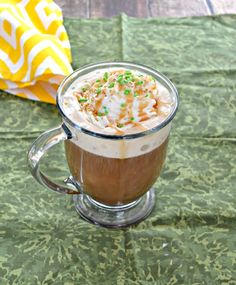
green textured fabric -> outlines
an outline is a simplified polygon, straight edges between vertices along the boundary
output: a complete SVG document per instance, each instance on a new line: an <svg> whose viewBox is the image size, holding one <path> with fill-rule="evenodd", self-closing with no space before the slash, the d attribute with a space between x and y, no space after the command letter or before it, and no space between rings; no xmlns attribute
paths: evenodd
<svg viewBox="0 0 236 285"><path fill-rule="evenodd" d="M33 179L28 170L26 160L26 153L33 140L43 131L59 124L60 118L55 107L42 103L32 102L1 93L0 100L0 284L116 284L120 285L133 284L196 284L236 284L236 150L235 146L236 122L235 118L236 110L236 16L226 16L172 19L133 19L123 15L119 18L86 20L76 19L66 19L65 24L72 44L73 64L75 68L85 64L99 61L120 59L142 63L158 69L169 77L175 84L180 94L180 107L173 125L166 163L161 176L155 185L157 193L156 206L149 218L136 226L121 230L110 230L92 225L84 221L76 214L70 197L56 194L43 188ZM45 161L44 167L50 169L50 175L63 179L69 174L62 151L64 146L60 145L53 150Z"/></svg>

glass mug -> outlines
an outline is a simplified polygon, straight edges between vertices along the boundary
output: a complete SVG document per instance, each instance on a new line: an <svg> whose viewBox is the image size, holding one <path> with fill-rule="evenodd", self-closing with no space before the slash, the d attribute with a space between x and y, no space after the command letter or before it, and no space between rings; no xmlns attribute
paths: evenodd
<svg viewBox="0 0 236 285"><path fill-rule="evenodd" d="M106 227L124 227L138 222L146 218L151 212L155 203L155 191L152 187L159 175L165 159L171 122L176 113L178 105L178 94L176 89L169 79L154 69L138 64L126 62L104 62L85 66L75 71L62 82L58 90L57 101L57 106L62 117L62 125L44 133L32 144L28 154L28 162L33 177L41 184L50 189L61 193L72 194L76 210L87 221ZM71 84L80 77L94 71L108 68L119 68L135 70L152 76L168 90L173 100L174 105L171 112L162 123L152 128L139 133L122 135L111 135L99 133L89 130L72 121L64 112L62 100ZM62 185L55 183L40 171L40 161L44 154L53 146L63 141L65 142L65 150L67 161L71 175Z"/></svg>

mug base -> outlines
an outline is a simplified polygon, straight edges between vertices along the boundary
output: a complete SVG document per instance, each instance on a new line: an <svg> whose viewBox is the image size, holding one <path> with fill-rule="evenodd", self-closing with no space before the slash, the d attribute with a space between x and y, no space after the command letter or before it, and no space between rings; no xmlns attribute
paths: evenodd
<svg viewBox="0 0 236 285"><path fill-rule="evenodd" d="M136 224L145 219L151 212L154 206L155 202L155 191L152 187L147 193L137 200L131 203L125 205L117 206L108 206L97 202L90 197L84 194L78 195L74 195L73 198L76 210L81 217L87 221L94 224L109 228L120 228L129 226L133 224Z"/></svg>

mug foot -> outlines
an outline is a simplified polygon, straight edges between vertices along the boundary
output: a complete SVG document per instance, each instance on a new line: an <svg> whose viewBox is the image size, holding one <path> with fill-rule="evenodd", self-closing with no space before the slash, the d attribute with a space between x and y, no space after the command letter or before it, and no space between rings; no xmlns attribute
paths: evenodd
<svg viewBox="0 0 236 285"><path fill-rule="evenodd" d="M76 195L73 196L73 200L75 205L76 210L81 217L87 221L91 223L105 227L112 228L119 228L126 227L139 222L145 219L151 212L154 206L155 202L155 191L152 187L147 193L137 200L131 203L125 205L119 206L108 206L97 202L90 197L84 194Z"/></svg>

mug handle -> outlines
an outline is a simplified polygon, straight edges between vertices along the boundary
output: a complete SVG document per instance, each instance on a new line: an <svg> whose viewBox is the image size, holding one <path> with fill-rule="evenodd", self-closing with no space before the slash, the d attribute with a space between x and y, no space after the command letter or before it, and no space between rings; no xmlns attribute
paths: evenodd
<svg viewBox="0 0 236 285"><path fill-rule="evenodd" d="M44 174L40 170L40 160L49 149L60 142L72 138L72 134L66 125L64 123L58 127L45 132L38 137L33 143L28 153L28 162L31 173L36 180L42 185L52 190L60 193L69 194L82 194L78 184L73 182L73 179L69 178L65 180L66 186L62 186L52 181ZM72 186L70 187L67 186Z"/></svg>

